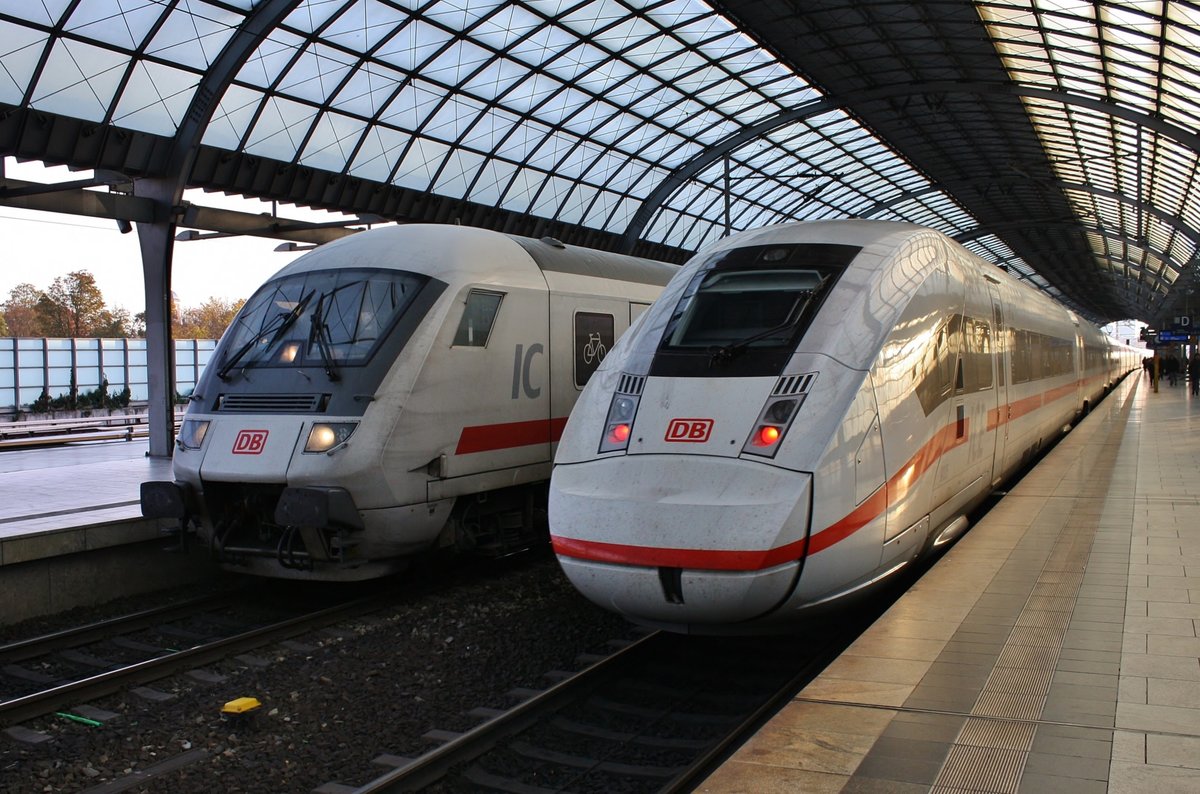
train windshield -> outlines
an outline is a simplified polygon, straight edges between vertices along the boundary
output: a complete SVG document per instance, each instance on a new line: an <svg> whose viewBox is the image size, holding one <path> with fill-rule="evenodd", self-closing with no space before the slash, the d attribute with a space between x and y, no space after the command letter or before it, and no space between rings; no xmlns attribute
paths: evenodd
<svg viewBox="0 0 1200 794"><path fill-rule="evenodd" d="M798 244L754 247L720 252L702 266L684 291L667 324L651 372L666 375L740 375L765 374L781 369L834 282L860 249L854 246Z"/></svg>
<svg viewBox="0 0 1200 794"><path fill-rule="evenodd" d="M316 367L336 380L339 367L365 364L426 282L426 277L408 272L353 269L339 269L292 274L265 284L244 306L229 329L218 373L224 380L234 369L252 367Z"/></svg>

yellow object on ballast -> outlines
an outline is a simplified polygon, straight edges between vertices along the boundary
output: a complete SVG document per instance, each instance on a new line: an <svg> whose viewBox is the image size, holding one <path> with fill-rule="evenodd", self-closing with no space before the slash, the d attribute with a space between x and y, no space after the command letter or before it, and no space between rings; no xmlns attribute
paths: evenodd
<svg viewBox="0 0 1200 794"><path fill-rule="evenodd" d="M226 703L222 709L222 714L244 714L259 708L262 704L258 699L251 697L241 697Z"/></svg>

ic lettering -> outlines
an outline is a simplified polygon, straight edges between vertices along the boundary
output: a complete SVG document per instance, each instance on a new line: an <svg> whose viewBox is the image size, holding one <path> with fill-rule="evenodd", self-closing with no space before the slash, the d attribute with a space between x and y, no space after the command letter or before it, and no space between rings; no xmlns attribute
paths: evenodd
<svg viewBox="0 0 1200 794"><path fill-rule="evenodd" d="M535 399L540 396L541 388L532 386L531 375L533 357L543 353L544 349L542 343L536 343L529 346L528 350L524 350L524 345L518 344L515 348L511 398L515 400L519 398L521 394L530 399Z"/></svg>

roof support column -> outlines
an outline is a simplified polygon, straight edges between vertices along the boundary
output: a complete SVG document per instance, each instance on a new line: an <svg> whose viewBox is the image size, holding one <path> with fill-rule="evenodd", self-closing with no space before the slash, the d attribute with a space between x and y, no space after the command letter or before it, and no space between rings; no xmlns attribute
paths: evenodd
<svg viewBox="0 0 1200 794"><path fill-rule="evenodd" d="M205 73L180 124L164 166L153 175L134 180L134 194L155 201L154 223L137 223L146 287L146 329L148 365L150 431L150 456L171 456L174 436L174 354L171 333L171 268L175 226L174 210L180 203L206 128L219 101L239 70L263 40L302 0L263 0L254 8Z"/></svg>
<svg viewBox="0 0 1200 794"><path fill-rule="evenodd" d="M139 222L137 228L144 276L148 397L149 453L150 457L170 457L173 451L174 425L175 361L171 329L171 275L175 226L170 220L149 223ZM167 180L140 180L135 185L135 192L157 192L154 188L170 190L170 186L161 183ZM168 211L155 214L168 219Z"/></svg>

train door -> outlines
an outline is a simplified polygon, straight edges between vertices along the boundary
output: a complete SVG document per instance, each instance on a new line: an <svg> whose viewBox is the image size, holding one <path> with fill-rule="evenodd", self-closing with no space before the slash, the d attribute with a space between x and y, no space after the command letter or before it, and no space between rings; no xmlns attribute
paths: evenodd
<svg viewBox="0 0 1200 794"><path fill-rule="evenodd" d="M995 430L995 445L992 469L992 484L996 484L1004 477L1004 464L1009 426L1008 420L1009 416L1008 381L1009 332L1005 324L1003 308L997 283L988 278L988 291L991 301L993 333L992 344L995 379L995 404L993 410L989 411L987 426L988 431Z"/></svg>

